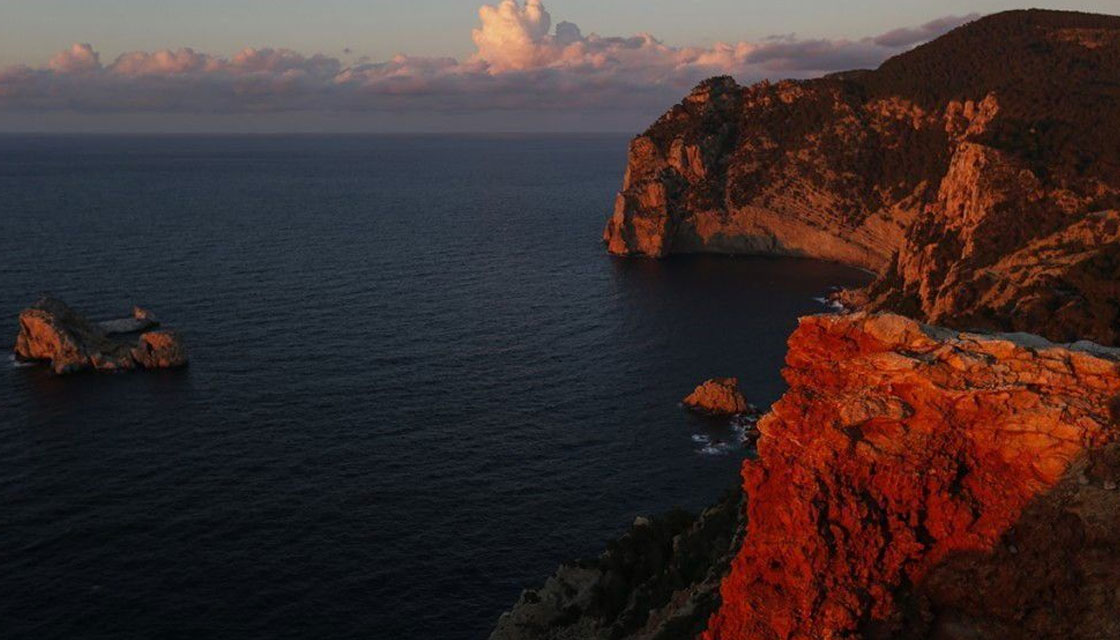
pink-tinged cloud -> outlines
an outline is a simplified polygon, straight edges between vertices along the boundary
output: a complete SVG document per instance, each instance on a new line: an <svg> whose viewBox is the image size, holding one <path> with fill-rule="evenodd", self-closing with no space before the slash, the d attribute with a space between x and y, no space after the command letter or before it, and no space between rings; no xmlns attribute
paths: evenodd
<svg viewBox="0 0 1120 640"><path fill-rule="evenodd" d="M89 44L77 44L51 58L45 67L15 66L0 71L0 110L105 112L246 113L293 111L478 111L516 109L659 109L706 76L729 74L744 82L783 77L806 77L849 68L868 67L977 17L949 17L859 40L804 39L788 36L707 47L675 47L646 34L629 37L586 35L570 21L555 24L541 0L503 0L479 9L479 25L472 33L477 52L465 60L401 55L385 62L345 65L335 57L307 55L285 49L245 49L228 58L189 49L124 53L107 65Z"/></svg>
<svg viewBox="0 0 1120 640"><path fill-rule="evenodd" d="M56 73L63 74L93 72L101 69L100 57L98 53L94 51L91 45L87 43L75 43L68 49L55 54L48 62L47 68Z"/></svg>

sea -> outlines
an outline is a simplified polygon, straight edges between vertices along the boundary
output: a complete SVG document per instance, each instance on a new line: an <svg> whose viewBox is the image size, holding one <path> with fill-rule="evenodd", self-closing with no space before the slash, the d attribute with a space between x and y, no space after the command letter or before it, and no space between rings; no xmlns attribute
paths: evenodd
<svg viewBox="0 0 1120 640"><path fill-rule="evenodd" d="M839 265L793 258L684 256L659 261L610 257L600 239L625 169L627 135L299 136L50 136L0 135L0 476L0 638L254 638L484 638L524 588L538 586L563 561L596 555L637 517L679 507L699 511L737 483L745 451L728 422L691 416L679 401L707 377L737 376L749 400L763 409L781 396L784 345L799 316L830 311L820 300L833 287L863 284L868 275ZM10 358L19 311L48 292L95 319L122 317L141 304L184 335L192 360L185 370L58 377Z"/></svg>

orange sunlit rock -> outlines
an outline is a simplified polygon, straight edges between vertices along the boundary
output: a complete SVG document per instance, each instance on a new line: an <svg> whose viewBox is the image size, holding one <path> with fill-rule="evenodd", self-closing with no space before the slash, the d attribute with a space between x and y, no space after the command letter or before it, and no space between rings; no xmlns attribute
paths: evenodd
<svg viewBox="0 0 1120 640"><path fill-rule="evenodd" d="M189 362L186 350L181 338L177 332L166 330L159 330L145 333L140 336L136 347L132 349L131 354L135 361L141 366L149 369L183 367Z"/></svg>
<svg viewBox="0 0 1120 640"><path fill-rule="evenodd" d="M745 398L739 389L737 378L715 378L706 381L698 387L682 401L684 405L694 410L714 415L733 415L748 412L749 406Z"/></svg>
<svg viewBox="0 0 1120 640"><path fill-rule="evenodd" d="M187 363L186 351L177 333L163 330L140 334L135 344L129 344L127 336L157 324L151 313L138 308L134 312L132 318L92 323L58 299L46 296L21 313L19 319L20 328L13 351L19 360L48 362L56 374L74 373L85 370L120 371L140 368L167 368L183 366Z"/></svg>
<svg viewBox="0 0 1120 640"><path fill-rule="evenodd" d="M1050 490L1091 452L1118 439L1114 405L1120 392L1120 351L1087 345L1068 349L1031 336L969 335L929 327L899 316L859 314L804 318L790 340L785 377L791 388L759 423L758 459L745 461L741 475L748 502L745 540L721 587L722 605L704 637L711 640L867 637L871 628L888 631L901 622L899 594L925 581L936 567L974 554L992 554L1028 506Z"/></svg>

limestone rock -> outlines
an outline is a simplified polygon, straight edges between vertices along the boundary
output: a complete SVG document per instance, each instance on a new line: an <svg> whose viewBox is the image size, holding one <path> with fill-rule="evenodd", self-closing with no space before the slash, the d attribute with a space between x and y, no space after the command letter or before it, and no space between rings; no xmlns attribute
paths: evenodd
<svg viewBox="0 0 1120 640"><path fill-rule="evenodd" d="M690 395L683 399L683 404L691 409L713 415L734 415L747 412L750 406L739 389L737 378L715 378L706 381L695 389Z"/></svg>
<svg viewBox="0 0 1120 640"><path fill-rule="evenodd" d="M131 317L98 322L97 325L102 331L109 335L120 334L137 333L151 329L159 326L159 322L154 314L140 307L134 307L133 312Z"/></svg>
<svg viewBox="0 0 1120 640"><path fill-rule="evenodd" d="M868 310L893 311L954 328L1034 332L1060 342L1084 338L1111 345L1120 344L1120 98L1112 80L1120 75L1120 17L1033 10L993 14L890 60L876 70L836 74L818 79L741 87L727 77L707 80L630 144L628 170L603 237L611 254L660 257L675 253L705 252L805 256L842 262L876 271L880 279L866 291L843 300Z"/></svg>
<svg viewBox="0 0 1120 640"><path fill-rule="evenodd" d="M149 369L182 367L188 363L188 356L180 335L176 332L168 330L146 332L139 337L138 345L131 350L132 358L141 366Z"/></svg>
<svg viewBox="0 0 1120 640"><path fill-rule="evenodd" d="M860 313L803 318L790 340L785 376L790 389L759 422L758 459L745 461L742 471L748 531L722 587L722 605L703 637L717 639L974 637L979 638L1120 637L1120 618L1114 596L1120 585L1120 541L1116 537L1120 500L1100 486L1120 476L1120 458L1111 460L1120 431L1114 406L1120 396L1120 349L1055 344L1023 334L976 335L938 329L898 316Z"/></svg>
<svg viewBox="0 0 1120 640"><path fill-rule="evenodd" d="M142 334L135 346L113 336L137 332L154 326L154 319L147 313L135 313L133 318L97 323L93 323L56 298L45 296L21 313L19 318L20 330L13 350L19 360L48 362L56 374L74 373L85 370L120 371L141 368L162 368L183 366L187 361L186 351L176 333L167 331L159 331Z"/></svg>

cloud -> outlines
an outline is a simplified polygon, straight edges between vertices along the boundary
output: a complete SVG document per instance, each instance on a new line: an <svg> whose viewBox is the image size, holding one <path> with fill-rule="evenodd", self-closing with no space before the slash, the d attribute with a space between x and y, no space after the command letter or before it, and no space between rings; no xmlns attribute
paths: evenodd
<svg viewBox="0 0 1120 640"><path fill-rule="evenodd" d="M503 0L479 8L479 25L472 34L476 52L464 60L400 55L379 63L363 58L351 65L326 55L305 55L288 49L248 48L226 58L189 49L125 52L107 65L90 44L76 44L52 57L44 67L21 65L0 70L0 111L152 112L233 114L271 112L463 112L517 109L547 111L638 109L656 113L704 77L730 73L743 82L782 77L805 77L856 67L869 67L976 17L950 17L857 40L803 39L793 35L707 47L676 47L645 33L627 37L587 35L573 22L554 23L542 0Z"/></svg>
<svg viewBox="0 0 1120 640"><path fill-rule="evenodd" d="M56 73L64 74L92 72L101 69L100 57L98 53L94 51L91 45L87 43L75 43L68 49L57 53L48 61L47 68Z"/></svg>
<svg viewBox="0 0 1120 640"><path fill-rule="evenodd" d="M164 50L153 52L130 52L122 54L111 66L110 71L115 74L127 76L162 75L175 75L208 70L213 70L217 68L216 60L204 54L197 53L189 48L174 51Z"/></svg>
<svg viewBox="0 0 1120 640"><path fill-rule="evenodd" d="M889 31L874 38L873 42L877 45L884 47L892 47L896 48L910 46L930 40L968 22L978 19L981 15L975 13L964 16L952 16L940 18L926 23L917 28L901 28Z"/></svg>
<svg viewBox="0 0 1120 640"><path fill-rule="evenodd" d="M555 48L561 44L555 37L550 35L551 17L540 0L527 0L523 6L515 0L501 0L497 6L483 5L478 12L482 27L473 30L473 40L477 48L476 59L489 63L491 72L496 73L512 70L523 70L547 65Z"/></svg>

